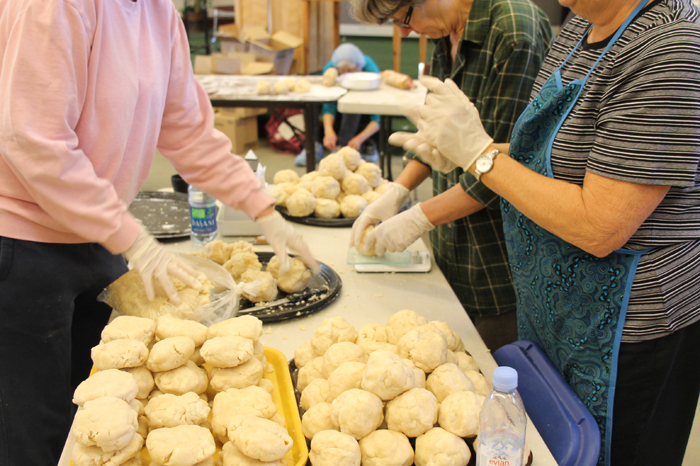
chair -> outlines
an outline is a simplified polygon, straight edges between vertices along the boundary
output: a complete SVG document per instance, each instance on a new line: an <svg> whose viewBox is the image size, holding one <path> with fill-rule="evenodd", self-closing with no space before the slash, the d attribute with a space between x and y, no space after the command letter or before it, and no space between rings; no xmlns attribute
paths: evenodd
<svg viewBox="0 0 700 466"><path fill-rule="evenodd" d="M534 342L527 340L520 340L500 348L492 355L498 364L512 367L518 371L518 389L528 414L559 466L595 466L598 461L601 440L599 428L591 414L541 349Z"/></svg>

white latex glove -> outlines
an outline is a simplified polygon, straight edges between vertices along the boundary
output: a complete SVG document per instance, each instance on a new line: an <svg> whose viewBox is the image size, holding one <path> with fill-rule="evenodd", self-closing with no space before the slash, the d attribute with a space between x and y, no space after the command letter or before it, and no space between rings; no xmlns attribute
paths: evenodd
<svg viewBox="0 0 700 466"><path fill-rule="evenodd" d="M406 201L409 195L409 190L404 186L391 181L387 190L378 198L366 207L362 213L353 224L350 240L350 246L360 243L366 227L387 220L397 214Z"/></svg>
<svg viewBox="0 0 700 466"><path fill-rule="evenodd" d="M164 247L142 226L135 241L123 254L129 263L130 267L138 271L143 281L147 297L151 302L154 298L153 276L159 281L170 301L176 304L180 304L180 299L169 275L171 275L179 279L188 286L197 290L203 289L200 280L204 279L204 275L197 272Z"/></svg>
<svg viewBox="0 0 700 466"><path fill-rule="evenodd" d="M314 274L320 273L320 268L317 262L311 254L307 246L300 236L296 232L290 223L285 220L278 211L273 211L273 213L257 219L257 223L261 226L264 235L267 241L272 247L280 263L280 273L286 272L289 268L289 258L287 254L287 247L291 248Z"/></svg>
<svg viewBox="0 0 700 466"><path fill-rule="evenodd" d="M457 165L448 159L426 141L421 130L415 133L407 132L398 132L394 133L388 138L388 142L393 145L403 147L404 150L414 153L423 163L427 164L433 169L443 173L448 173L457 168Z"/></svg>
<svg viewBox="0 0 700 466"><path fill-rule="evenodd" d="M369 233L365 242L365 249L375 248L376 255L383 256L386 251L391 252L399 252L403 251L420 238L426 232L436 228L426 217L421 208L419 203L414 206L410 209L387 220L379 225Z"/></svg>
<svg viewBox="0 0 700 466"><path fill-rule="evenodd" d="M447 79L444 83L436 78L423 76L419 81L433 92L427 95L425 105L418 108L420 118L417 122L417 126L422 132L427 143L433 146L447 158L465 170L469 168L478 156L484 153L494 141L483 128L477 109L452 80Z"/></svg>

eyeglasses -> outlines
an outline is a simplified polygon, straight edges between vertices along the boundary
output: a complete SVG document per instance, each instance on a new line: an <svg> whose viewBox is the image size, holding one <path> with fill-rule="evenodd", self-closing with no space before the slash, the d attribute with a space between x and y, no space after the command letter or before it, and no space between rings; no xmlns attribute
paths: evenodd
<svg viewBox="0 0 700 466"><path fill-rule="evenodd" d="M413 6L411 4L407 10L407 14L402 22L394 21L396 20L391 20L392 23L397 27L405 29L411 29L410 22L413 10Z"/></svg>

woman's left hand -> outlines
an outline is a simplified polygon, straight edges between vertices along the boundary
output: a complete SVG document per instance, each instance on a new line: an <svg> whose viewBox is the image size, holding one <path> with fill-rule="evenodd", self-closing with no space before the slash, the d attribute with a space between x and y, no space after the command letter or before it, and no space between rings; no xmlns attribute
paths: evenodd
<svg viewBox="0 0 700 466"><path fill-rule="evenodd" d="M347 146L348 146L358 151L359 151L361 146L364 141L363 139L358 136L354 137L348 141Z"/></svg>

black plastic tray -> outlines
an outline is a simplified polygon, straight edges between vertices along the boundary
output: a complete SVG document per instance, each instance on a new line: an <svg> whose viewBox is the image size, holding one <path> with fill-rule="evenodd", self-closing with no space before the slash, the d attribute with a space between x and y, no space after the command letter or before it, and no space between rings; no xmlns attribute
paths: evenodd
<svg viewBox="0 0 700 466"><path fill-rule="evenodd" d="M290 215L290 214L286 207L280 206L276 206L275 209L286 219L292 222L313 226L330 227L351 227L356 219L357 218L348 218L342 217L330 219L316 217L312 216L302 217L297 217Z"/></svg>

